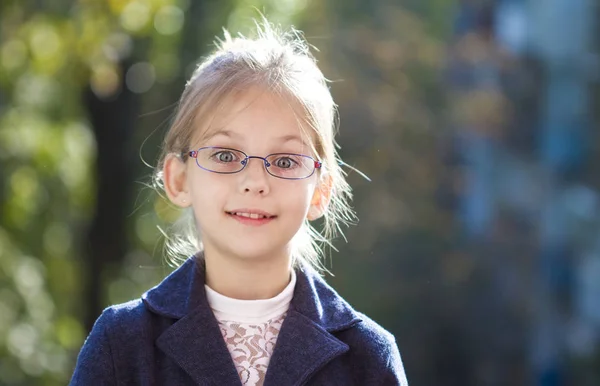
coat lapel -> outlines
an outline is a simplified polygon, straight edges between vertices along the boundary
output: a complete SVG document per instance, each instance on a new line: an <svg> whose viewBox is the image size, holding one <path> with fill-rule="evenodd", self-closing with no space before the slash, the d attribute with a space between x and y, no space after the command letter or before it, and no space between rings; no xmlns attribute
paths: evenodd
<svg viewBox="0 0 600 386"><path fill-rule="evenodd" d="M162 351L187 372L196 383L203 386L241 385L239 377L219 328L218 323L207 301L204 286L205 281L203 264L199 263L196 257L192 257L165 279L157 286L145 293L142 298L149 309L158 314L178 320L157 337L156 344Z"/></svg>
<svg viewBox="0 0 600 386"><path fill-rule="evenodd" d="M291 309L281 328L273 354L270 360L265 379L264 386L289 385L302 385L316 372L334 358L348 351L349 347L307 317Z"/></svg>
<svg viewBox="0 0 600 386"><path fill-rule="evenodd" d="M290 309L280 331L267 371L265 382L265 386L286 385L303 385L318 371L335 358L349 351L349 346L335 337L332 333L349 328L360 321L357 313L310 267L304 266L297 272L297 280L293 298L290 305Z"/></svg>
<svg viewBox="0 0 600 386"><path fill-rule="evenodd" d="M169 356L187 372L198 385L241 385L240 379L220 331L218 324L209 307L199 306L166 330L157 340L157 345L163 352Z"/></svg>

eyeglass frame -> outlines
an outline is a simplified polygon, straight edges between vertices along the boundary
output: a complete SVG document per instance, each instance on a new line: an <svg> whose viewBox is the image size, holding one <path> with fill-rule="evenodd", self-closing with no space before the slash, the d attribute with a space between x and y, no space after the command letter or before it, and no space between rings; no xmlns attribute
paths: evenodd
<svg viewBox="0 0 600 386"><path fill-rule="evenodd" d="M311 177L317 169L321 169L323 165L321 161L316 160L312 157L307 155L294 153L275 153L269 154L264 157L256 156L250 156L244 152L238 149L215 146L207 146L187 152L187 155L192 158L196 159L197 166L206 171L219 174L235 174L244 170L248 164L248 160L254 158L263 160L263 164L268 174L274 177L287 180L302 180ZM208 169L202 166L198 162L198 153L205 149L220 149L234 151L242 154L246 157L241 161L242 167L240 170L233 172L221 172ZM307 158L314 162L312 171L309 175L304 177L290 178L275 175L268 170L271 165L267 158L274 155L292 155Z"/></svg>

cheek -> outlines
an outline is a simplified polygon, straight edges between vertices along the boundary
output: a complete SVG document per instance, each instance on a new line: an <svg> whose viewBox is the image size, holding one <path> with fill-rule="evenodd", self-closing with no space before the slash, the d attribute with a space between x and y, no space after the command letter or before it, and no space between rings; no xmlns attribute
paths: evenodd
<svg viewBox="0 0 600 386"><path fill-rule="evenodd" d="M306 213L308 210L314 193L315 185L311 183L306 185L298 186L291 187L287 197L290 197L292 204L295 210L300 211Z"/></svg>
<svg viewBox="0 0 600 386"><path fill-rule="evenodd" d="M200 207L213 206L223 201L230 189L227 184L223 179L215 179L215 177L224 177L219 175L214 175L206 173L196 173L189 181L189 189L193 197L194 205Z"/></svg>

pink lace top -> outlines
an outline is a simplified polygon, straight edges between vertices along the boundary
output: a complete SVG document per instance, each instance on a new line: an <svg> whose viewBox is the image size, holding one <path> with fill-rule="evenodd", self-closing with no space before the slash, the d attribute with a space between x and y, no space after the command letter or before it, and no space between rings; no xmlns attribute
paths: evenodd
<svg viewBox="0 0 600 386"><path fill-rule="evenodd" d="M227 297L216 292L209 287L205 286L208 301L219 323L220 329L243 385L254 386L263 384L267 369L281 326L286 315L292 298L296 280L293 270L290 282L282 292L273 298L261 300L240 300Z"/></svg>

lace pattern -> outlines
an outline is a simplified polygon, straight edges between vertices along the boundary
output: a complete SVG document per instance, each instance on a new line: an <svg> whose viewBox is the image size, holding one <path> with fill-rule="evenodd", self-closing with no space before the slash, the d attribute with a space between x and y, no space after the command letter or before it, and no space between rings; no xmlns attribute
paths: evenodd
<svg viewBox="0 0 600 386"><path fill-rule="evenodd" d="M219 322L220 329L237 370L243 385L252 386L262 386L264 382L265 377L270 358L273 352L278 335L287 312L280 316L272 319L264 323L242 323L223 320Z"/></svg>

